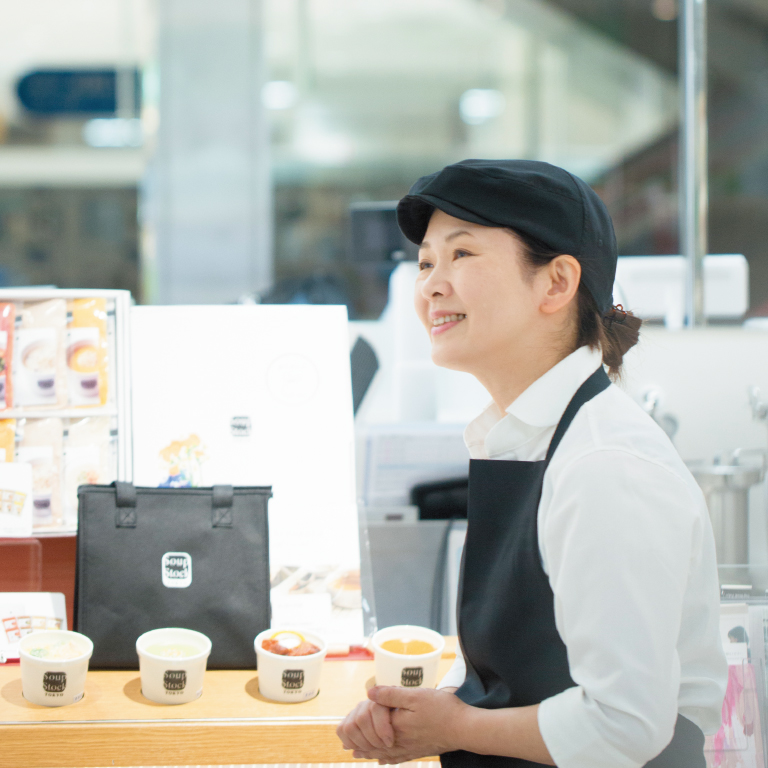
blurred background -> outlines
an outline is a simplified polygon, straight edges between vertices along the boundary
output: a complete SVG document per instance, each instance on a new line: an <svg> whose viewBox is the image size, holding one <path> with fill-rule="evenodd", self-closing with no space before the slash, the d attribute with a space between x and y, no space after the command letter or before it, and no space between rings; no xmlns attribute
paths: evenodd
<svg viewBox="0 0 768 768"><path fill-rule="evenodd" d="M139 303L184 304L248 301L347 304L352 319L375 319L384 307L387 277L406 249L388 229L392 206L355 231L355 214L403 196L416 178L466 157L517 157L546 160L563 166L593 184L610 207L622 255L678 254L677 165L678 105L677 0L24 0L0 1L0 286L55 285L59 287L128 288ZM744 253L749 262L751 313L768 315L768 4L763 0L709 0L710 253Z"/></svg>

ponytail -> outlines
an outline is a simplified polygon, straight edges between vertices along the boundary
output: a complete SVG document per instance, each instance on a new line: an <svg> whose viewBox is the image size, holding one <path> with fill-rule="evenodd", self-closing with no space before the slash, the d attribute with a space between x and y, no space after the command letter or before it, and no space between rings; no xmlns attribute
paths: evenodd
<svg viewBox="0 0 768 768"><path fill-rule="evenodd" d="M578 330L576 348L587 345L593 348L599 348L602 352L603 364L607 366L609 374L614 380L621 379L623 356L638 342L640 329L643 321L638 317L627 311L620 305L612 307L607 313L602 314L597 307L594 299L583 283L580 283L578 294Z"/></svg>

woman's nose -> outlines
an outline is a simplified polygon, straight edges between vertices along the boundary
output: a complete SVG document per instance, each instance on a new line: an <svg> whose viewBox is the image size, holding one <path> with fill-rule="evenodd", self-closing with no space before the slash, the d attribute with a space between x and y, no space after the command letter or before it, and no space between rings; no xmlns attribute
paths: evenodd
<svg viewBox="0 0 768 768"><path fill-rule="evenodd" d="M448 296L452 291L450 283L443 269L435 265L429 272L421 287L422 294L425 299L431 299L438 296Z"/></svg>

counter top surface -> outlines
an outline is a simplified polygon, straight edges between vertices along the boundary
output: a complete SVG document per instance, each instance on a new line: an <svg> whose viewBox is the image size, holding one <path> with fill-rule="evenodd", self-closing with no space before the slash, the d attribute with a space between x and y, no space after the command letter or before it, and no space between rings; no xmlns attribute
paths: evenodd
<svg viewBox="0 0 768 768"><path fill-rule="evenodd" d="M0 741L3 745L0 766L22 765L26 768L75 768L82 766L197 765L316 762L351 762L350 753L344 752L334 732L337 724L365 695L366 689L374 684L374 661L325 661L319 696L304 703L278 703L263 698L259 692L257 670L222 670L206 672L202 697L193 702L174 706L156 704L142 697L139 671L89 671L83 699L75 705L53 708L31 704L23 698L20 666L0 667ZM441 661L441 677L452 664L454 643L449 643ZM15 755L13 762L4 762L8 754Z"/></svg>

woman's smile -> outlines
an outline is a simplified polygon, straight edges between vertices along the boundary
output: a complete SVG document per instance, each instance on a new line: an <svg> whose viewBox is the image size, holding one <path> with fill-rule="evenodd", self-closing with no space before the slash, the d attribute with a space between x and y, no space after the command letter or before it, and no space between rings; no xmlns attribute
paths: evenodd
<svg viewBox="0 0 768 768"><path fill-rule="evenodd" d="M432 323L431 334L433 337L446 332L457 325L468 316L462 313L447 314L439 313L432 313Z"/></svg>

